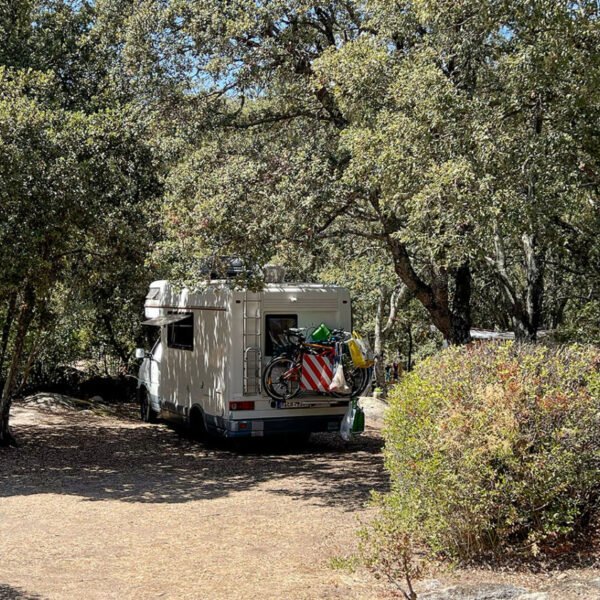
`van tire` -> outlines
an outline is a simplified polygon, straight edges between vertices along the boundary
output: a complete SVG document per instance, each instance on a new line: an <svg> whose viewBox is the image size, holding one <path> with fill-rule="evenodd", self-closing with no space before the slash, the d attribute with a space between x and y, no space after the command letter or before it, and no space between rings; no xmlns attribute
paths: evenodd
<svg viewBox="0 0 600 600"><path fill-rule="evenodd" d="M191 436L198 441L205 441L208 437L208 432L206 426L203 411L198 407L192 407L190 414L188 423Z"/></svg>
<svg viewBox="0 0 600 600"><path fill-rule="evenodd" d="M148 395L147 391L143 386L138 389L138 401L140 409L140 416L142 421L149 423L156 423L158 419L158 414L152 409Z"/></svg>

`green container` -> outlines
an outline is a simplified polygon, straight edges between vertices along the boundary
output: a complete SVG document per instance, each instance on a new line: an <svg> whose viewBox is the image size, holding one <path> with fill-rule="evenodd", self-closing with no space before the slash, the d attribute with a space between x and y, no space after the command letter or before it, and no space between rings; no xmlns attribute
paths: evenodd
<svg viewBox="0 0 600 600"><path fill-rule="evenodd" d="M365 426L365 417L363 409L359 406L356 400L354 400L355 405L354 408L355 408L354 417L351 430L353 434L358 434L364 432Z"/></svg>
<svg viewBox="0 0 600 600"><path fill-rule="evenodd" d="M331 331L329 329L325 324L321 323L317 329L312 333L311 337L312 341L317 342L322 342L328 340L331 335Z"/></svg>

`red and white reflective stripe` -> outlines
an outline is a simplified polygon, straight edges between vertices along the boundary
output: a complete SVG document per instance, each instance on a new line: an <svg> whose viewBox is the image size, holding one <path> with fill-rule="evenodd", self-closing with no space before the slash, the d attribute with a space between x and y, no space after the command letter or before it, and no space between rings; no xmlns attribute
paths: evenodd
<svg viewBox="0 0 600 600"><path fill-rule="evenodd" d="M300 384L301 389L322 392L328 392L333 376L333 369L331 360L324 356L304 355L302 363L302 372Z"/></svg>

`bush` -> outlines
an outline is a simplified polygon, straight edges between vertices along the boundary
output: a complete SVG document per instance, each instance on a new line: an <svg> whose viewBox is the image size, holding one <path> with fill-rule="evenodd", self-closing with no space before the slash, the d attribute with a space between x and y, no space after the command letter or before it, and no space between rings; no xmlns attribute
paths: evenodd
<svg viewBox="0 0 600 600"><path fill-rule="evenodd" d="M546 543L568 536L584 528L598 506L600 454L600 349L580 346L552 347L489 343L449 349L421 363L390 393L385 432L385 465L391 476L391 491L382 499L383 513L373 529L380 536L379 547L391 547L382 537L403 535L435 554L462 560L500 551L538 553Z"/></svg>

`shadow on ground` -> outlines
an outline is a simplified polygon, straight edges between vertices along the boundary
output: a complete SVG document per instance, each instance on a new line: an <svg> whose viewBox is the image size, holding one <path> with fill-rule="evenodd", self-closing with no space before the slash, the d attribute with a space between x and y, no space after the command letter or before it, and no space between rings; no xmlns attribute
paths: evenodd
<svg viewBox="0 0 600 600"><path fill-rule="evenodd" d="M291 450L268 444L250 445L236 451L222 444L205 446L164 425L152 426L133 425L124 420L122 426L113 418L106 427L92 416L72 423L46 427L30 424L14 428L22 447L0 449L0 497L49 493L78 495L92 501L117 500L128 502L175 503L216 498L264 484L269 493L281 494L323 506L337 506L350 511L362 506L369 499L372 488L383 492L388 484L382 464L381 438L366 434L346 444L332 434L315 434L304 448Z"/></svg>
<svg viewBox="0 0 600 600"><path fill-rule="evenodd" d="M42 600L42 597L37 595L33 595L16 588L9 586L9 585L0 583L0 600Z"/></svg>

